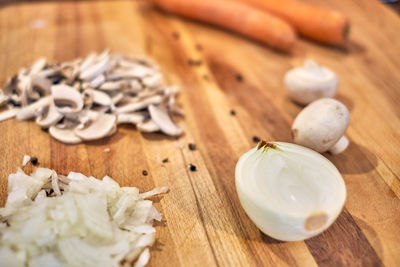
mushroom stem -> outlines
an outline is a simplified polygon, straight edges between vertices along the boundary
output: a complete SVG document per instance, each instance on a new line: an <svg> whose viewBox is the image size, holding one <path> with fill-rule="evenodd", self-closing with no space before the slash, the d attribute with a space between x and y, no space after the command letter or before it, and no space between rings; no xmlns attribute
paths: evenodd
<svg viewBox="0 0 400 267"><path fill-rule="evenodd" d="M331 154L335 155L340 154L342 152L347 148L349 144L349 140L344 136L343 136L328 150Z"/></svg>

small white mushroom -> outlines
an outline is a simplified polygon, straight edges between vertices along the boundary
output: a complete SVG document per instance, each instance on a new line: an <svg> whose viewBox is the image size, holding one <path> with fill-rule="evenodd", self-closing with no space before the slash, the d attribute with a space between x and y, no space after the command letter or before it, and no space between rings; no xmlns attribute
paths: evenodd
<svg viewBox="0 0 400 267"><path fill-rule="evenodd" d="M49 132L52 137L61 142L68 144L77 144L81 142L83 140L76 135L75 134L74 129L70 128L61 129L56 126L52 126L49 128Z"/></svg>
<svg viewBox="0 0 400 267"><path fill-rule="evenodd" d="M53 100L51 96L46 96L31 104L20 109L17 115L17 119L20 120L27 120L36 117L38 111L43 108L50 105Z"/></svg>
<svg viewBox="0 0 400 267"><path fill-rule="evenodd" d="M81 94L72 87L69 86L64 84L59 84L61 85L55 85L51 87L51 93L53 97L55 105L56 105L59 111L60 112L64 114L65 113L78 112L83 109L83 100Z"/></svg>
<svg viewBox="0 0 400 267"><path fill-rule="evenodd" d="M107 114L99 114L98 118L94 121L90 123L85 127L82 129L75 129L75 134L84 140L94 140L99 139L108 135L113 129L116 123L116 117L115 115Z"/></svg>
<svg viewBox="0 0 400 267"><path fill-rule="evenodd" d="M150 115L153 121L160 127L161 131L168 135L173 136L178 136L182 134L182 129L174 124L171 119L166 109L162 107L153 105L151 105L148 107Z"/></svg>
<svg viewBox="0 0 400 267"><path fill-rule="evenodd" d="M44 107L44 110L42 114L36 118L36 123L43 128L47 128L55 124L62 119L63 115L57 111L59 110L57 108L53 103L46 107Z"/></svg>
<svg viewBox="0 0 400 267"><path fill-rule="evenodd" d="M17 115L20 110L19 108L12 108L14 109L10 109L0 113L0 122L3 121L13 118Z"/></svg>
<svg viewBox="0 0 400 267"><path fill-rule="evenodd" d="M160 131L161 130L159 126L154 121L150 119L148 121L137 124L137 126L136 126L139 131L148 133Z"/></svg>
<svg viewBox="0 0 400 267"><path fill-rule="evenodd" d="M335 95L338 84L338 77L334 72L327 68L319 65L315 62L311 60L306 60L303 66L293 69L285 74L284 81L289 97L294 101L301 104L307 104L321 98L332 97Z"/></svg>
<svg viewBox="0 0 400 267"><path fill-rule="evenodd" d="M292 126L292 135L295 143L308 147L320 153L328 151L334 154L342 153L348 146L349 142L344 135L349 123L350 118L348 109L340 102L334 99L328 98L324 98L313 102L304 108L297 116Z"/></svg>

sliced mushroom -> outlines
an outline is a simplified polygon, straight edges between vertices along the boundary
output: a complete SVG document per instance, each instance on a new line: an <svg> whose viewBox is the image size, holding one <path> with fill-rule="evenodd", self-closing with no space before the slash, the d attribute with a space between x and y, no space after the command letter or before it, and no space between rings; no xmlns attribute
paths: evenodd
<svg viewBox="0 0 400 267"><path fill-rule="evenodd" d="M107 114L99 114L98 119L88 124L86 128L80 129L75 129L75 134L84 140L94 140L99 139L108 135L112 130L115 125L116 121L116 117L115 115Z"/></svg>
<svg viewBox="0 0 400 267"><path fill-rule="evenodd" d="M8 98L8 97L4 95L1 91L0 89L0 107L2 106L7 102Z"/></svg>
<svg viewBox="0 0 400 267"><path fill-rule="evenodd" d="M4 111L0 113L0 122L3 121L13 118L18 114L19 110L19 108L15 108L11 109Z"/></svg>
<svg viewBox="0 0 400 267"><path fill-rule="evenodd" d="M36 75L32 75L31 78L32 83L33 87L34 90L39 91L41 95L45 95L50 93L52 83L51 85L51 82L49 80L38 74Z"/></svg>
<svg viewBox="0 0 400 267"><path fill-rule="evenodd" d="M152 119L148 120L148 121L137 124L137 126L136 126L139 131L144 132L150 133L151 132L156 132L161 130L157 123L155 123Z"/></svg>
<svg viewBox="0 0 400 267"><path fill-rule="evenodd" d="M84 60L81 65L79 70L80 70L81 73L87 70L95 61L97 57L97 54L93 52L94 53L90 53Z"/></svg>
<svg viewBox="0 0 400 267"><path fill-rule="evenodd" d="M104 83L99 87L100 90L109 91L113 91L123 89L128 87L130 83L127 81L108 81Z"/></svg>
<svg viewBox="0 0 400 267"><path fill-rule="evenodd" d="M105 93L98 90L89 89L93 96L93 102L99 105L108 106L110 106L112 103L112 101L108 94Z"/></svg>
<svg viewBox="0 0 400 267"><path fill-rule="evenodd" d="M116 105L117 104L124 98L124 94L122 93L118 93L112 97L112 104Z"/></svg>
<svg viewBox="0 0 400 267"><path fill-rule="evenodd" d="M167 110L163 107L152 105L148 107L150 115L153 121L160 127L161 131L168 135L173 136L178 136L182 134L182 129L174 124L171 119L169 115Z"/></svg>
<svg viewBox="0 0 400 267"><path fill-rule="evenodd" d="M7 107L14 110L0 114L0 118L6 119L16 115L18 119L27 119L36 117L37 123L42 127L50 127L60 141L63 134L68 134L69 142L79 142L83 139L90 140L113 134L116 130L117 124L128 123L139 125L138 129L145 131L156 131L161 130L175 136L180 133L181 129L175 126L168 114L174 111L175 96L178 91L177 87L165 87L162 83L162 76L158 67L148 60L135 57L129 57L119 54L110 54L107 50L99 55L93 53L83 60L79 58L68 62L52 64L48 64L44 58L37 61L28 68L20 69L18 73L6 82L5 87L0 92L0 105L7 103ZM157 110L162 103L162 112L152 110L154 119L149 119L149 105L154 105ZM89 135L78 139L77 134ZM98 114L99 118L90 115L90 112ZM24 107L21 109L13 109L20 106ZM65 130L62 134L59 130Z"/></svg>
<svg viewBox="0 0 400 267"><path fill-rule="evenodd" d="M81 71L80 78L87 81L91 81L108 70L110 66L108 57L105 57L105 58L98 62L92 65L82 72Z"/></svg>
<svg viewBox="0 0 400 267"><path fill-rule="evenodd" d="M59 111L60 112L64 114L64 113L79 112L83 107L83 100L81 94L72 87L69 86L64 84L60 84L62 85L55 85L51 87L51 93L53 97L55 105L56 105Z"/></svg>
<svg viewBox="0 0 400 267"><path fill-rule="evenodd" d="M164 88L164 95L167 96L174 96L179 93L179 87L177 86L171 86Z"/></svg>
<svg viewBox="0 0 400 267"><path fill-rule="evenodd" d="M147 77L142 80L143 84L147 87L153 89L157 88L161 86L163 82L163 78L161 73L157 73L157 74Z"/></svg>
<svg viewBox="0 0 400 267"><path fill-rule="evenodd" d="M90 86L93 88L96 88L103 84L105 81L105 76L102 74L98 76L90 82Z"/></svg>
<svg viewBox="0 0 400 267"><path fill-rule="evenodd" d="M95 121L99 118L99 115L100 113L90 110L85 110L85 112L81 113L78 119L80 122L80 124L75 128L78 129L82 129L86 127L91 123Z"/></svg>
<svg viewBox="0 0 400 267"><path fill-rule="evenodd" d="M31 67L29 73L29 75L34 75L40 72L45 66L47 61L46 62L46 58L43 57L43 58L38 59Z"/></svg>
<svg viewBox="0 0 400 267"><path fill-rule="evenodd" d="M117 132L117 125L114 125L110 131L107 135L107 136L111 136Z"/></svg>
<svg viewBox="0 0 400 267"><path fill-rule="evenodd" d="M47 96L43 98L42 98L35 102L31 104L20 109L17 115L17 119L20 120L27 120L36 117L38 111L43 108L50 105L53 100L51 96Z"/></svg>
<svg viewBox="0 0 400 267"><path fill-rule="evenodd" d="M145 114L141 113L126 113L122 114L118 114L117 117L117 124L125 124L127 123L138 124L142 123L145 119L146 118Z"/></svg>
<svg viewBox="0 0 400 267"><path fill-rule="evenodd" d="M159 104L161 103L163 99L161 96L157 95L147 98L135 103L131 103L123 106L121 107L116 108L116 112L119 114L124 113L128 113L136 111L147 107L152 104Z"/></svg>
<svg viewBox="0 0 400 267"><path fill-rule="evenodd" d="M59 113L57 108L53 103L48 106L44 108L44 111L40 117L39 115L36 119L36 123L43 128L47 128L53 125L54 125L63 118L63 114Z"/></svg>
<svg viewBox="0 0 400 267"><path fill-rule="evenodd" d="M20 100L22 104L22 106L25 106L29 104L29 92L31 91L32 87L32 82L30 77L28 76L21 76L18 83L18 87L20 92Z"/></svg>
<svg viewBox="0 0 400 267"><path fill-rule="evenodd" d="M52 126L49 128L49 132L52 137L61 142L68 144L77 144L82 142L82 139L76 135L75 134L74 129L70 128L63 129L59 128L56 126Z"/></svg>
<svg viewBox="0 0 400 267"><path fill-rule="evenodd" d="M115 75L115 77L119 77L121 79L137 78L142 79L146 77L153 76L154 76L155 73L153 69L146 67L142 65L137 64L135 65L134 65L130 68L126 70L119 70L111 74L111 75Z"/></svg>

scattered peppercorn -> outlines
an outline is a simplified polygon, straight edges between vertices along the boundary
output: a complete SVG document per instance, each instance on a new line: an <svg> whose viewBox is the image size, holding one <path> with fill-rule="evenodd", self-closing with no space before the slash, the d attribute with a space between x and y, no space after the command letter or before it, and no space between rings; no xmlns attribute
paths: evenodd
<svg viewBox="0 0 400 267"><path fill-rule="evenodd" d="M196 48L198 51L202 51L203 49L202 45L200 44L196 44Z"/></svg>
<svg viewBox="0 0 400 267"><path fill-rule="evenodd" d="M189 59L188 61L188 65L193 66L200 66L202 63L202 61L200 60Z"/></svg>
<svg viewBox="0 0 400 267"><path fill-rule="evenodd" d="M197 167L195 165L191 164L189 165L190 171L194 172L197 171Z"/></svg>
<svg viewBox="0 0 400 267"><path fill-rule="evenodd" d="M189 143L188 146L189 150L193 150L191 151L196 150L196 145L192 143Z"/></svg>
<svg viewBox="0 0 400 267"><path fill-rule="evenodd" d="M239 82L242 82L243 80L243 76L241 74L237 74L236 76L236 80Z"/></svg>
<svg viewBox="0 0 400 267"><path fill-rule="evenodd" d="M148 174L149 173L145 170L142 171L143 176L147 176Z"/></svg>
<svg viewBox="0 0 400 267"><path fill-rule="evenodd" d="M180 38L180 34L177 32L173 32L173 34L172 34L174 38L178 40Z"/></svg>
<svg viewBox="0 0 400 267"><path fill-rule="evenodd" d="M80 88L79 91L81 93L83 93L84 90L82 89L84 88Z"/></svg>
<svg viewBox="0 0 400 267"><path fill-rule="evenodd" d="M252 139L254 143L256 143L260 142L260 138L256 136L253 136L253 139Z"/></svg>
<svg viewBox="0 0 400 267"><path fill-rule="evenodd" d="M32 157L31 160L30 160L33 165L37 165L38 163L38 158L36 157Z"/></svg>
<svg viewBox="0 0 400 267"><path fill-rule="evenodd" d="M162 160L163 163L167 163L169 160L170 159L166 158Z"/></svg>
<svg viewBox="0 0 400 267"><path fill-rule="evenodd" d="M230 112L231 115L234 116L236 115L235 109L234 111L233 108Z"/></svg>

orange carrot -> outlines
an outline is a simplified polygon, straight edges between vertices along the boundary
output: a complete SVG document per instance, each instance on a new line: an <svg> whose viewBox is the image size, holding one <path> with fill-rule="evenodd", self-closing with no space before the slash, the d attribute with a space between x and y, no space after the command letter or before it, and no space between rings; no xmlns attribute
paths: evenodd
<svg viewBox="0 0 400 267"><path fill-rule="evenodd" d="M240 33L246 36L262 42L272 47L281 51L289 51L293 45L296 39L296 34L292 27L286 22L274 16L244 4L227 0L152 0L153 3L160 8L169 12L187 17L193 19L212 24Z"/></svg>
<svg viewBox="0 0 400 267"><path fill-rule="evenodd" d="M302 35L311 39L322 43L335 45L342 44L347 37L349 32L349 20L345 15L339 12L312 6L292 0L235 0L235 1L248 4L271 13L284 19L288 22Z"/></svg>

